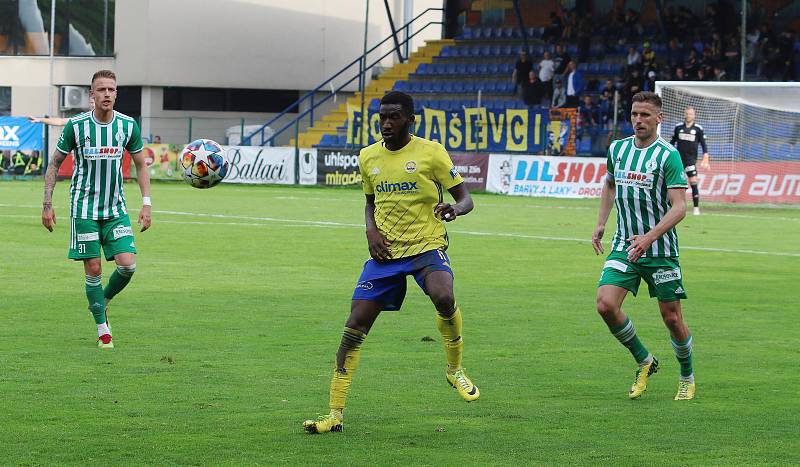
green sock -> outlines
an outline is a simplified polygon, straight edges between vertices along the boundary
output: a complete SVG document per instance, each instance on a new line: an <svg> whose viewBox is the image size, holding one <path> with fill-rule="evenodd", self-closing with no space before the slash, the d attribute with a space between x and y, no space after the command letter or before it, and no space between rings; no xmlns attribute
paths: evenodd
<svg viewBox="0 0 800 467"><path fill-rule="evenodd" d="M680 342L677 341L673 338L671 338L671 343L680 366L680 373L682 377L687 377L692 376L693 372L692 361L692 355L693 339L690 334L686 341Z"/></svg>
<svg viewBox="0 0 800 467"><path fill-rule="evenodd" d="M117 266L116 270L112 274L104 291L104 296L107 300L111 300L116 295L125 288L130 281L132 276L135 271L136 266L134 264L130 266Z"/></svg>
<svg viewBox="0 0 800 467"><path fill-rule="evenodd" d="M616 329L611 329L612 334L616 337L618 341L624 345L631 353L638 363L641 363L646 360L649 355L648 351L638 337L635 329L631 320L628 318L622 326Z"/></svg>
<svg viewBox="0 0 800 467"><path fill-rule="evenodd" d="M101 284L101 276L93 276L85 275L85 288L90 310L95 320L96 324L102 324L106 322L105 309L104 303L103 288Z"/></svg>

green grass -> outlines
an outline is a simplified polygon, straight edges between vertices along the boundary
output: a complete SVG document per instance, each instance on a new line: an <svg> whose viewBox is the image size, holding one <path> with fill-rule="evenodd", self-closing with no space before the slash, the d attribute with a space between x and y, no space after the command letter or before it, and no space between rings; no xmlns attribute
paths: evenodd
<svg viewBox="0 0 800 467"><path fill-rule="evenodd" d="M674 402L678 368L654 300L642 295L625 303L643 341L663 362L642 399L630 402L626 396L635 369L631 356L612 337L594 310L595 289L603 259L594 255L588 242L596 219L597 200L554 200L475 195L476 211L449 226L457 298L465 315L465 365L482 392L481 400L468 405L445 383L443 354L431 304L412 282L402 312L384 312L368 337L348 403L345 433L322 436L303 435L301 421L327 411L329 380L352 290L367 254L363 230L363 197L358 190L228 186L202 191L176 184L153 185L154 219L152 230L137 235L137 272L130 286L111 304L116 349L99 352L94 345L95 327L86 310L82 266L66 259L69 230L66 181L57 186L55 204L59 222L53 234L40 225L41 182L0 182L0 464L137 464L452 465L594 464L625 465L791 464L800 461L800 375L797 370L799 303L795 289L800 268L800 209L706 206L702 217L687 217L679 227L687 299L683 311L694 336L698 399L688 403ZM126 185L132 212L139 208L138 186Z"/></svg>

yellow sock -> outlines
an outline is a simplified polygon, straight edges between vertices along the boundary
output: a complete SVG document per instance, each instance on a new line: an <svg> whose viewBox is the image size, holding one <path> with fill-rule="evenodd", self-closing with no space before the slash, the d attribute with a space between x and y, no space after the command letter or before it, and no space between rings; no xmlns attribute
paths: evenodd
<svg viewBox="0 0 800 467"><path fill-rule="evenodd" d="M461 366L463 347L463 340L461 335L462 329L462 317L460 307L456 306L456 310L452 316L448 318L442 317L438 312L436 316L437 327L442 335L448 368L448 371L452 372L462 367Z"/></svg>
<svg viewBox="0 0 800 467"><path fill-rule="evenodd" d="M352 379L358 364L360 356L361 347L366 335L360 331L346 327L345 326L341 343L337 352L336 363L331 383L330 394L330 404L331 414L341 419L345 403Z"/></svg>

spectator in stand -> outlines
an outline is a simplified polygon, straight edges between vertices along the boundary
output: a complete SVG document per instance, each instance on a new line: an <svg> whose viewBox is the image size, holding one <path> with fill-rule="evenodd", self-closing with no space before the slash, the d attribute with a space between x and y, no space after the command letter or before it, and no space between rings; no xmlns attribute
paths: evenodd
<svg viewBox="0 0 800 467"><path fill-rule="evenodd" d="M698 70L702 67L702 63L695 49L689 51L689 55L685 64L684 69L688 78L690 79L696 76Z"/></svg>
<svg viewBox="0 0 800 467"><path fill-rule="evenodd" d="M643 27L641 23L639 14L633 9L627 9L624 18L624 26L626 33L626 37L628 41L633 41L638 38L642 36L643 32Z"/></svg>
<svg viewBox="0 0 800 467"><path fill-rule="evenodd" d="M702 67L697 70L696 77L695 81L707 81L708 79L707 75L706 74L706 67Z"/></svg>
<svg viewBox="0 0 800 467"><path fill-rule="evenodd" d="M542 36L542 40L546 42L551 41L557 41L561 39L563 30L563 24L561 19L556 12L552 11L550 13L550 23L545 29Z"/></svg>
<svg viewBox="0 0 800 467"><path fill-rule="evenodd" d="M685 55L684 51L682 47L679 43L677 39L673 38L669 41L666 53L666 64L672 69L680 65L682 65L685 59Z"/></svg>
<svg viewBox="0 0 800 467"><path fill-rule="evenodd" d="M777 52L778 58L778 69L782 70L782 75L780 79L783 81L792 81L796 80L796 67L794 46L795 42L792 31L784 30L778 40Z"/></svg>
<svg viewBox="0 0 800 467"><path fill-rule="evenodd" d="M638 52L636 48L632 46L628 48L627 63L627 68L628 74L634 68L640 68L642 61L642 55Z"/></svg>
<svg viewBox="0 0 800 467"><path fill-rule="evenodd" d="M721 36L718 31L714 31L709 45L711 62L715 64L721 62L723 58L724 48L724 44Z"/></svg>
<svg viewBox="0 0 800 467"><path fill-rule="evenodd" d="M650 41L646 41L643 45L642 60L643 67L645 71L650 71L655 70L656 66L656 55L655 51L651 47Z"/></svg>
<svg viewBox="0 0 800 467"><path fill-rule="evenodd" d="M579 104L580 95L584 92L585 84L583 78L583 73L577 69L577 64L573 59L568 63L565 76L566 88L566 107L573 108L577 108Z"/></svg>
<svg viewBox="0 0 800 467"><path fill-rule="evenodd" d="M565 16L564 21L563 19L564 25L563 31L560 38L563 40L571 41L577 37L577 26L578 24L577 17L574 11L569 11Z"/></svg>
<svg viewBox="0 0 800 467"><path fill-rule="evenodd" d="M527 106L541 106L542 102L545 97L545 93L544 84L538 79L538 75L532 71L529 75L529 82L525 89L524 101Z"/></svg>
<svg viewBox="0 0 800 467"><path fill-rule="evenodd" d="M548 99L552 98L552 94L553 84L552 80L555 73L555 64L551 57L549 52L545 51L542 59L539 64L539 78L545 93L545 97Z"/></svg>
<svg viewBox="0 0 800 467"><path fill-rule="evenodd" d="M524 99L525 93L525 89L528 85L530 81L530 76L533 72L533 63L529 60L527 51L524 48L519 51L519 58L515 65L514 71L512 73L512 81L515 87L515 93L519 98Z"/></svg>
<svg viewBox="0 0 800 467"><path fill-rule="evenodd" d="M571 59L570 55L567 53L565 48L563 44L559 43L556 47L555 55L553 59L555 66L555 74L559 75L563 75L566 69L567 65Z"/></svg>
<svg viewBox="0 0 800 467"><path fill-rule="evenodd" d="M647 72L647 77L644 82L643 89L644 91L655 92L656 73L653 69Z"/></svg>
<svg viewBox="0 0 800 467"><path fill-rule="evenodd" d="M686 81L687 77L685 73L684 68L679 66L675 68L674 80L679 81Z"/></svg>
<svg viewBox="0 0 800 467"><path fill-rule="evenodd" d="M600 125L601 121L599 107L593 103L592 95L583 95L583 101L579 108L580 122L580 126L591 133L595 133L591 130L593 130Z"/></svg>
<svg viewBox="0 0 800 467"><path fill-rule="evenodd" d="M713 76L712 80L715 81L726 81L728 80L727 76L727 72L725 70L722 66L723 65L717 65L713 67Z"/></svg>
<svg viewBox="0 0 800 467"><path fill-rule="evenodd" d="M554 83L553 94L551 104L551 108L560 108L564 106L566 102L566 94L565 89L563 85L562 78L559 74L554 79Z"/></svg>
<svg viewBox="0 0 800 467"><path fill-rule="evenodd" d="M604 86L600 91L598 107L599 107L600 117L601 122L607 130L613 121L614 97L616 90L613 80L607 79Z"/></svg>
<svg viewBox="0 0 800 467"><path fill-rule="evenodd" d="M734 75L740 66L740 47L737 38L734 36L729 36L724 51L724 69L728 75Z"/></svg>
<svg viewBox="0 0 800 467"><path fill-rule="evenodd" d="M632 96L641 91L642 91L644 83L639 68L633 68L631 71L630 77L623 87L622 91L622 95L624 103L623 107L624 109L623 114L628 115L630 109L632 100Z"/></svg>

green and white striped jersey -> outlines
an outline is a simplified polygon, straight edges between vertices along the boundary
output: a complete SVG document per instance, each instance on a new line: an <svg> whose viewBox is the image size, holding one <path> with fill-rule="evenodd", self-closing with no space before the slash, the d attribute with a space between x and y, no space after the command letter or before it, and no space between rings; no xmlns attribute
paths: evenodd
<svg viewBox="0 0 800 467"><path fill-rule="evenodd" d="M143 147L139 126L133 118L115 111L111 123L103 124L95 119L92 110L72 117L64 128L56 149L65 154L73 152L74 166L70 188L71 217L79 219L107 219L127 214L123 189L122 160L124 148L132 154L141 151Z"/></svg>
<svg viewBox="0 0 800 467"><path fill-rule="evenodd" d="M658 138L646 148L637 148L634 143L635 137L612 141L608 152L607 169L609 177L613 177L616 186L615 201L617 209L617 228L612 241L612 251L625 251L630 243L626 240L634 235L642 235L654 228L671 207L668 195L668 188L688 188L687 182L680 156L677 150L662 138ZM643 256L648 257L678 257L679 253L677 233L674 227L653 243Z"/></svg>

